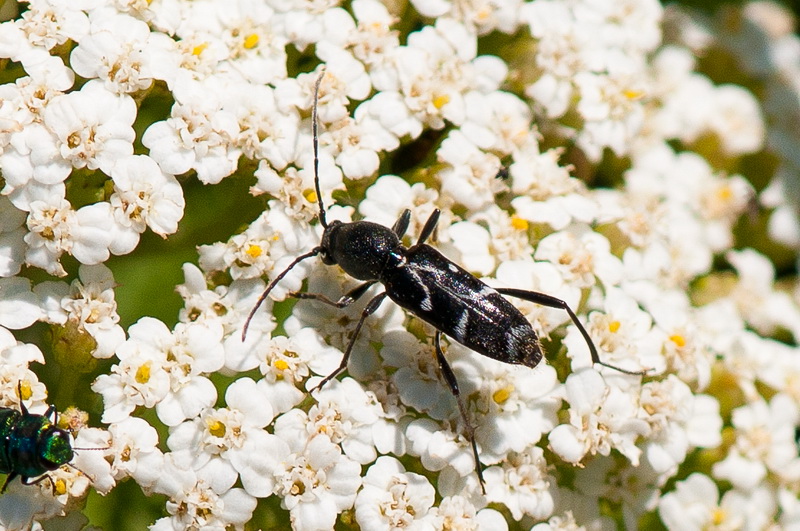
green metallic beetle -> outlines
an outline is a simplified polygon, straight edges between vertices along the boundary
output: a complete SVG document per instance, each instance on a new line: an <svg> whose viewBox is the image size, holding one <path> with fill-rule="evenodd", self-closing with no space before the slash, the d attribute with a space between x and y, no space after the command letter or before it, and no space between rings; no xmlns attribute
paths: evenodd
<svg viewBox="0 0 800 531"><path fill-rule="evenodd" d="M48 417L52 416L55 422L56 407L51 405L43 415L29 413L21 399L19 411L9 408L0 408L0 473L8 474L5 482L0 490L0 495L4 492L11 481L19 475L24 485L32 485L49 478L47 472L55 470L70 462L74 455L69 433L65 430L57 427ZM21 397L21 384L18 382L18 391Z"/></svg>

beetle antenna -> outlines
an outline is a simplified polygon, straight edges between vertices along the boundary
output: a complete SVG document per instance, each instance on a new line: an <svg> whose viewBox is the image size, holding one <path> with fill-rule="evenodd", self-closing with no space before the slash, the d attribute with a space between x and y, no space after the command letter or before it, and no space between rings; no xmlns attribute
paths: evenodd
<svg viewBox="0 0 800 531"><path fill-rule="evenodd" d="M111 445L104 447L72 447L72 450L79 451L83 451L94 450L92 451L101 450L107 450L111 449ZM77 467L75 467L70 463L65 463L68 465L73 467L77 469Z"/></svg>
<svg viewBox="0 0 800 531"><path fill-rule="evenodd" d="M321 192L319 178L319 149L318 130L319 130L318 115L319 89L325 73L324 67L314 83L314 94L312 110L313 163L314 179L315 188L319 210L318 218L323 228L327 228L326 214ZM258 310L273 289L284 276L299 263L304 260L318 255L323 251L322 247L317 246L309 252L298 257L283 271L273 279L259 298L256 304L250 312L243 327L242 336L242 341L245 341L247 333L250 323Z"/></svg>
<svg viewBox="0 0 800 531"><path fill-rule="evenodd" d="M316 80L314 88L314 99L312 109L312 126L313 148L313 163L315 187L319 209L318 219L323 227L327 229L326 214L320 189L319 174L319 148L318 131L319 127L318 120L318 113L319 91L322 80L325 74L324 67Z"/></svg>
<svg viewBox="0 0 800 531"><path fill-rule="evenodd" d="M284 276L300 262L307 259L318 255L323 251L322 247L317 246L309 252L299 256L291 262L289 266L271 281L259 298L256 304L250 312L243 327L242 336L242 342L245 341L249 325L259 307L261 306L273 289Z"/></svg>

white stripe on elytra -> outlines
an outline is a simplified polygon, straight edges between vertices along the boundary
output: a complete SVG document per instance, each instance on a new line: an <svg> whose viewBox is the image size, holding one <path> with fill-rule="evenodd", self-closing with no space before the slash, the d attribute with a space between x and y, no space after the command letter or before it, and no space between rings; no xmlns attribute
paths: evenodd
<svg viewBox="0 0 800 531"><path fill-rule="evenodd" d="M461 315L458 321L455 325L453 335L457 341L463 341L466 336L467 331L467 327L469 320L469 310L464 310Z"/></svg>
<svg viewBox="0 0 800 531"><path fill-rule="evenodd" d="M423 289L424 295L423 299L420 302L420 308L424 311L432 311L433 309L432 301L430 293L428 286L424 284L419 276L418 272L413 268L407 268L407 272L413 277L417 285Z"/></svg>

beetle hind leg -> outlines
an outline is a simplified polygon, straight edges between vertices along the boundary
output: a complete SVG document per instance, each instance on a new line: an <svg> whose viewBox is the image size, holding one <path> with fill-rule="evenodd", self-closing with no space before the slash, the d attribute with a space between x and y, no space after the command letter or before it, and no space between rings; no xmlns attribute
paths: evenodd
<svg viewBox="0 0 800 531"><path fill-rule="evenodd" d="M434 341L436 356L439 368L451 392L456 399L461 416L464 424L467 437L471 445L474 457L476 471L482 492L485 496L485 483L483 475L483 467L480 461L477 446L475 440L475 430L474 425L470 422L464 402L463 398L461 395L455 375L445 358L441 346L441 339L442 333L437 330L435 336Z"/></svg>
<svg viewBox="0 0 800 531"><path fill-rule="evenodd" d="M599 354L595 345L588 332L580 321L577 316L565 301L543 293L531 291L509 288L496 288L497 292L504 295L515 297L548 307L565 310L585 340L590 351L592 362L615 370L624 374L637 375L646 375L649 369L637 370L631 370L622 368L605 362L600 359Z"/></svg>

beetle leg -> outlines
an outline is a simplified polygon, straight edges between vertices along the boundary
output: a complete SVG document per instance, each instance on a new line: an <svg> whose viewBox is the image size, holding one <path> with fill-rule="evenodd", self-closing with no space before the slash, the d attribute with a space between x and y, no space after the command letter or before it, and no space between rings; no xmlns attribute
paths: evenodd
<svg viewBox="0 0 800 531"><path fill-rule="evenodd" d="M421 231L419 238L417 242L413 247L417 247L424 244L424 243L433 232L434 231L440 215L440 209L435 209L431 214Z"/></svg>
<svg viewBox="0 0 800 531"><path fill-rule="evenodd" d="M52 492L55 497L56 493L56 487L54 482L50 476L46 473L41 476L35 479L31 480L31 478L25 477L21 477L21 483L26 486L34 485L46 480L50 480Z"/></svg>
<svg viewBox="0 0 800 531"><path fill-rule="evenodd" d="M475 440L475 429L469 419L465 405L458 386L457 380L454 373L445 358L441 346L441 340L442 332L437 330L435 334L434 342L437 362L440 370L451 392L456 399L461 416L465 426L465 430L473 452L476 470L482 491L485 495L485 482L483 476L482 465L480 461L477 446Z"/></svg>
<svg viewBox="0 0 800 531"><path fill-rule="evenodd" d="M397 220L392 228L393 232L398 236L398 238L402 239L408 227L410 220L411 212L409 209L405 209L401 215Z"/></svg>
<svg viewBox="0 0 800 531"><path fill-rule="evenodd" d="M586 342L590 351L592 362L615 370L626 374L637 375L643 375L647 373L647 369L635 371L624 369L601 361L596 347L587 331L581 323L577 316L565 301L549 295L539 292L508 288L496 288L498 293L515 297L548 307L565 310L579 330Z"/></svg>
<svg viewBox="0 0 800 531"><path fill-rule="evenodd" d="M58 414L56 406L51 404L48 408L43 416L47 418L53 417L52 418L51 422L55 425L59 424L58 423Z"/></svg>
<svg viewBox="0 0 800 531"><path fill-rule="evenodd" d="M363 296L370 287L374 285L377 281L368 281L357 286L335 301L322 294L303 292L289 292L288 296L299 299L309 299L316 300L340 309L348 306Z"/></svg>
<svg viewBox="0 0 800 531"><path fill-rule="evenodd" d="M18 380L17 384L17 388L19 400L20 410L22 412L23 416L27 416L28 415L28 411L25 405L22 397L21 384L21 380ZM48 410L48 415L49 413L49 408Z"/></svg>
<svg viewBox="0 0 800 531"><path fill-rule="evenodd" d="M308 252L299 256L285 269L271 281L259 298L255 306L253 307L245 321L242 332L242 341L245 341L246 336L249 325L256 313L274 287L279 283L281 279L299 263L305 260L316 256L323 252L323 248L318 246Z"/></svg>
<svg viewBox="0 0 800 531"><path fill-rule="evenodd" d="M367 317L376 311L387 295L385 291L371 299L363 311L344 353L342 360L338 368L336 369L313 388L309 392L313 392L318 390L344 370L346 369L349 359L351 353L363 324Z"/></svg>
<svg viewBox="0 0 800 531"><path fill-rule="evenodd" d="M18 473L11 471L6 478L5 482L3 484L2 488L0 488L0 494L4 493L6 490L10 482L18 476Z"/></svg>

